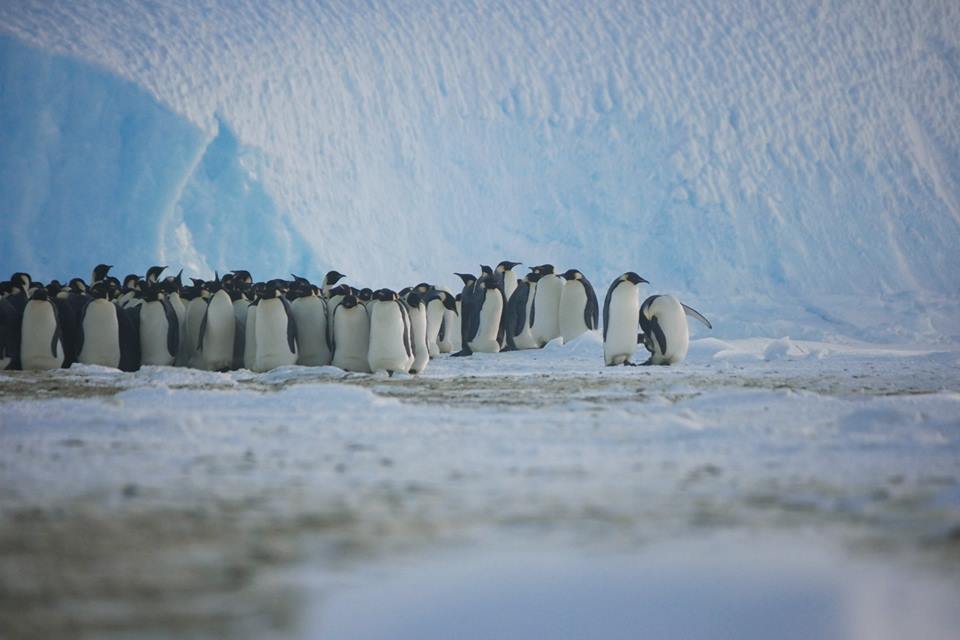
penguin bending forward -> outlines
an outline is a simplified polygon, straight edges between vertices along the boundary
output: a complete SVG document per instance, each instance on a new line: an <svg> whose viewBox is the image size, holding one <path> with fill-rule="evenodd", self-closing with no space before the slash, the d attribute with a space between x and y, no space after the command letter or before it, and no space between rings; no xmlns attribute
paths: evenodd
<svg viewBox="0 0 960 640"><path fill-rule="evenodd" d="M642 342L651 355L644 365L670 365L679 363L685 359L689 345L689 331L687 316L695 318L712 330L712 325L702 314L682 303L673 295L655 295L647 298L640 307L639 321L642 332L638 337L638 342Z"/></svg>

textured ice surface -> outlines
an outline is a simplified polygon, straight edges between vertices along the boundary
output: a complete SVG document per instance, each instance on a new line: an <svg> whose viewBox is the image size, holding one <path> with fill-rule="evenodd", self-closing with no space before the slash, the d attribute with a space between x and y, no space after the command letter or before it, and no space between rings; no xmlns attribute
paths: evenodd
<svg viewBox="0 0 960 640"><path fill-rule="evenodd" d="M85 0L61 4L26 0L0 5L0 180L6 233L0 235L0 271L27 268L43 279L83 272L104 259L125 273L155 261L201 272L246 267L265 278L295 270L315 277L333 265L362 285L395 287L425 279L456 285L451 273L503 258L578 267L601 289L618 273L634 268L663 291L675 291L735 320L724 325L731 335L931 341L958 336L958 323L930 303L957 298L960 236L960 11L955 2L654 2L294 2L120 3Z"/></svg>

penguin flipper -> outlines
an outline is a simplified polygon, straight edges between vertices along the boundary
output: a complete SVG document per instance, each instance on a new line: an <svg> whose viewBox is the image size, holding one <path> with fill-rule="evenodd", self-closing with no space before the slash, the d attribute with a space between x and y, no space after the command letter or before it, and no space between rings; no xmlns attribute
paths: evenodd
<svg viewBox="0 0 960 640"><path fill-rule="evenodd" d="M584 319L585 325L589 330L593 330L597 329L599 312L598 305L598 299L592 285L585 277L581 277L580 281L584 288L587 300L584 310Z"/></svg>
<svg viewBox="0 0 960 640"><path fill-rule="evenodd" d="M57 347L58 341L61 345L61 349L63 344L62 339L61 316L57 305L52 301L48 301L52 306L55 319L55 329L51 341L51 352L53 357L57 358ZM64 353L64 359L66 363L66 353Z"/></svg>
<svg viewBox="0 0 960 640"><path fill-rule="evenodd" d="M613 292L620 281L618 277L611 284L606 293L603 309L603 340L606 341L608 326L609 326L610 304Z"/></svg>
<svg viewBox="0 0 960 640"><path fill-rule="evenodd" d="M76 346L75 344L77 358L83 349L85 338L83 327L85 316L90 303L92 302L93 298L89 298L84 303L80 310L78 317L79 317L76 335Z"/></svg>
<svg viewBox="0 0 960 640"><path fill-rule="evenodd" d="M666 338L662 330L656 317L649 322L654 336L660 349L660 354L666 354L667 348L667 343Z"/></svg>
<svg viewBox="0 0 960 640"><path fill-rule="evenodd" d="M699 312L685 304L681 303L681 305L685 312L688 317L692 317L704 324L707 328L712 329L712 324Z"/></svg>
<svg viewBox="0 0 960 640"><path fill-rule="evenodd" d="M298 338L297 328L294 316L293 316L290 302L284 296L280 296L281 303L286 313L287 319L287 338L288 346L292 354L297 354Z"/></svg>
<svg viewBox="0 0 960 640"><path fill-rule="evenodd" d="M167 349L170 356L176 358L179 348L180 341L179 330L179 321L172 305L165 296L161 300L168 326L167 335Z"/></svg>
<svg viewBox="0 0 960 640"><path fill-rule="evenodd" d="M139 317L139 305L133 310L126 310L116 305L118 329L121 357L119 367L122 371L132 372L139 369L141 357L138 331Z"/></svg>
<svg viewBox="0 0 960 640"><path fill-rule="evenodd" d="M209 303L208 303L203 316L200 326L197 346L196 351L202 352L205 333L208 318L209 308Z"/></svg>

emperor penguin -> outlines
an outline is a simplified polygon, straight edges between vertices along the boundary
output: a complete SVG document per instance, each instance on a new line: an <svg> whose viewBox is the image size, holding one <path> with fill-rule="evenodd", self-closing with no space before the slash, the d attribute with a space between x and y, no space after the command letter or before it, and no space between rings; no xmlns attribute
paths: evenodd
<svg viewBox="0 0 960 640"><path fill-rule="evenodd" d="M634 272L626 272L612 282L606 294L603 312L604 361L607 366L620 365L632 365L631 359L636 349L637 341L637 330L640 306L638 285L647 281Z"/></svg>
<svg viewBox="0 0 960 640"><path fill-rule="evenodd" d="M540 346L534 338L531 332L533 313L533 306L538 281L541 277L539 273L532 272L521 280L508 302L505 320L505 337L507 345L510 350L519 350L534 349Z"/></svg>
<svg viewBox="0 0 960 640"><path fill-rule="evenodd" d="M93 268L91 279L91 285L96 283L107 278L109 272L113 265L108 265L102 263Z"/></svg>
<svg viewBox="0 0 960 640"><path fill-rule="evenodd" d="M256 338L256 353L253 371L264 372L278 367L296 364L298 355L297 342L297 325L291 310L291 306L280 290L282 283L275 280L268 283L263 295L257 304L255 332Z"/></svg>
<svg viewBox="0 0 960 640"><path fill-rule="evenodd" d="M560 336L559 319L559 308L561 296L565 281L554 273L554 265L546 264L537 268L541 276L537 284L532 315L533 321L531 333L538 346L542 347L552 340Z"/></svg>
<svg viewBox="0 0 960 640"><path fill-rule="evenodd" d="M0 302L0 370L19 369L20 365L19 357L22 315L9 300L2 298Z"/></svg>
<svg viewBox="0 0 960 640"><path fill-rule="evenodd" d="M371 373L368 359L370 343L370 324L367 307L360 303L356 296L348 295L333 309L331 323L334 327L333 334L335 340L331 345L333 353L332 358L332 365L349 372Z"/></svg>
<svg viewBox="0 0 960 640"><path fill-rule="evenodd" d="M405 308L394 291L387 289L380 289L374 293L374 299L370 307L370 325L368 363L371 371L375 373L384 372L391 376L397 372L408 372L414 358L410 335L410 329Z"/></svg>
<svg viewBox="0 0 960 640"><path fill-rule="evenodd" d="M325 366L331 363L332 355L329 343L328 320L326 301L317 295L317 289L308 283L300 283L297 298L290 304L297 327L299 352L298 364L309 366Z"/></svg>
<svg viewBox="0 0 960 640"><path fill-rule="evenodd" d="M194 359L196 355L200 332L210 295L210 291L202 279L192 278L193 285L189 289L189 299L186 305L185 333L181 338L181 343L176 362L176 366L194 366Z"/></svg>
<svg viewBox="0 0 960 640"><path fill-rule="evenodd" d="M479 313L483 296L482 292L478 291L479 282L477 277L466 273L454 273L463 281L464 285L460 297L459 313L461 346L460 350L453 354L455 357L472 355L470 343L475 336L479 325Z"/></svg>
<svg viewBox="0 0 960 640"><path fill-rule="evenodd" d="M117 302L118 305L122 307L126 307L130 305L139 291L139 277L135 274L129 274L122 280L122 292Z"/></svg>
<svg viewBox="0 0 960 640"><path fill-rule="evenodd" d="M182 270L175 276L170 276L164 279L161 285L162 289L175 313L178 321L181 346L178 350L177 358L174 364L181 367L180 356L182 345L186 341L187 327L187 305L181 296L183 287Z"/></svg>
<svg viewBox="0 0 960 640"><path fill-rule="evenodd" d="M246 295L246 290L250 287L235 275L228 290L230 296L234 314L235 329L233 351L233 369L239 369L244 367L244 355L246 332L247 313L250 302Z"/></svg>
<svg viewBox="0 0 960 640"><path fill-rule="evenodd" d="M456 314L456 305L454 297L451 293L438 289L434 289L425 296L426 306L426 343L430 358L436 358L443 352L449 353L452 347L449 341L448 335L444 333L441 339L441 334L444 328L444 321L447 313ZM447 351L442 350L444 344Z"/></svg>
<svg viewBox="0 0 960 640"><path fill-rule="evenodd" d="M179 348L179 323L174 310L156 283L148 283L143 286L142 295L142 303L136 307L134 312L139 330L141 361L142 365L157 365L166 366L173 365Z"/></svg>
<svg viewBox="0 0 960 640"><path fill-rule="evenodd" d="M596 294L590 282L579 270L570 269L561 276L565 279L562 291L559 308L559 328L564 343L568 343L584 333L598 328L599 317L599 309Z"/></svg>
<svg viewBox="0 0 960 640"><path fill-rule="evenodd" d="M34 290L24 308L21 322L20 362L23 370L43 370L59 368L63 365L65 358L58 309L43 287Z"/></svg>
<svg viewBox="0 0 960 640"><path fill-rule="evenodd" d="M689 329L686 316L695 318L712 330L712 325L704 316L694 309L682 303L673 295L655 295L647 298L640 307L639 316L640 327L643 333L639 338L651 355L644 365L669 365L676 364L684 360L689 346Z"/></svg>
<svg viewBox="0 0 960 640"><path fill-rule="evenodd" d="M321 289L322 291L322 296L326 299L330 299L332 295L331 290L339 281L347 276L335 270L332 270L327 272L324 278Z"/></svg>
<svg viewBox="0 0 960 640"><path fill-rule="evenodd" d="M89 288L89 297L79 316L78 347L77 361L84 364L93 364L113 368L119 368L121 359L120 330L120 316L123 312L107 298L107 287L102 281L98 281Z"/></svg>
<svg viewBox="0 0 960 640"><path fill-rule="evenodd" d="M476 312L477 318L477 327L473 338L468 343L471 351L483 353L499 353L503 334L502 316L506 305L503 293L495 278L486 275L481 278L479 284L479 308Z"/></svg>
<svg viewBox="0 0 960 640"><path fill-rule="evenodd" d="M232 367L236 326L233 304L228 293L223 288L219 278L215 273L215 279L209 283L212 294L207 305L201 324L193 359L193 368L213 371L226 371Z"/></svg>
<svg viewBox="0 0 960 640"><path fill-rule="evenodd" d="M417 288L406 295L403 301L406 306L406 310L408 314L410 327L410 340L413 352L414 360L409 369L410 373L417 374L422 373L430 359L430 354L427 343L427 331L428 327L427 308Z"/></svg>
<svg viewBox="0 0 960 640"><path fill-rule="evenodd" d="M144 280L149 284L153 285L159 283L159 277L162 273L167 267L165 266L151 266L147 271L145 275Z"/></svg>
<svg viewBox="0 0 960 640"><path fill-rule="evenodd" d="M509 301L518 284L518 279L516 273L511 270L523 263L504 260L499 263L494 271L495 277L504 295L504 299Z"/></svg>

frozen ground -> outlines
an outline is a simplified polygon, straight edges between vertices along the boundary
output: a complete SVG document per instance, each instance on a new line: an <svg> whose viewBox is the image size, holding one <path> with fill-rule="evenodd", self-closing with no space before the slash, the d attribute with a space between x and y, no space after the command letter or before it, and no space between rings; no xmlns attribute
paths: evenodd
<svg viewBox="0 0 960 640"><path fill-rule="evenodd" d="M602 368L598 340L589 335L573 344L539 351L434 361L423 376L390 379L295 367L260 375L149 368L131 376L89 366L51 373L0 374L0 626L14 637L321 637L328 638L643 637L952 638L960 620L960 358L956 348L895 349L782 340L695 340L689 361L676 368Z"/></svg>

